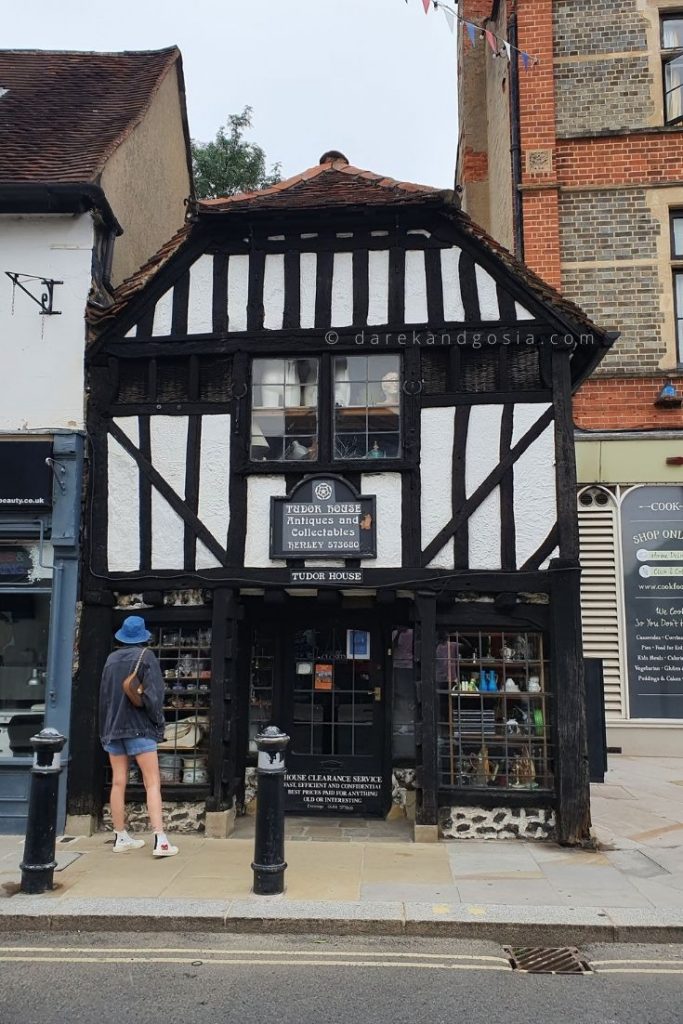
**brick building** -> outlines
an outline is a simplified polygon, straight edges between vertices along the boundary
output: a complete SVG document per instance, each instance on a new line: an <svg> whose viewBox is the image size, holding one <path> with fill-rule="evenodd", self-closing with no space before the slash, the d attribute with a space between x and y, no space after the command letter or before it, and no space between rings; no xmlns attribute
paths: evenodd
<svg viewBox="0 0 683 1024"><path fill-rule="evenodd" d="M460 136L457 177L465 210L497 239L601 323L621 333L618 342L574 399L582 538L584 647L587 655L604 659L609 744L631 753L679 752L683 713L683 673L680 668L682 585L675 580L683 558L680 524L683 507L683 469L667 460L683 455L680 439L683 416L679 397L661 395L668 382L683 395L683 16L680 3L666 0L460 0L459 15L538 58L527 70L514 48L509 62L502 41L498 56L482 37L471 47L467 32L460 32L459 75ZM645 632L638 622L654 623Z"/></svg>

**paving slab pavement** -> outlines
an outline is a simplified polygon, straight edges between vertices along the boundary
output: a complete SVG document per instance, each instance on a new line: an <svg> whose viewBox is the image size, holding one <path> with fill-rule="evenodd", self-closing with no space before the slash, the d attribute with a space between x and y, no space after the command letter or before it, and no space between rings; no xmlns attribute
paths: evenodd
<svg viewBox="0 0 683 1024"><path fill-rule="evenodd" d="M286 893L277 897L259 897L252 894L253 823L242 820L231 839L209 839L199 835L178 835L179 856L166 860L153 860L150 846L121 855L112 854L112 833L64 838L57 843L56 889L37 898L18 893L22 837L0 836L0 929L111 930L207 930L411 934L491 937L499 941L548 944L584 941L683 941L683 788L683 759L612 758L605 787L593 787L593 820L601 848L577 850L539 842L472 840L415 845L406 822L350 822L346 819L327 820L324 826L311 819L288 819ZM656 798L659 813L651 813Z"/></svg>

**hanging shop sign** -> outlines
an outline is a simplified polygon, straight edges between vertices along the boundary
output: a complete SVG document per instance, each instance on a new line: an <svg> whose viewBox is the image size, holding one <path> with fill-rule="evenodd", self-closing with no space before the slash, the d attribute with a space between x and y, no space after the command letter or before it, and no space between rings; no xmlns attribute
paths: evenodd
<svg viewBox="0 0 683 1024"><path fill-rule="evenodd" d="M52 482L52 472L48 460L52 455L52 443L48 441L21 441L0 441L0 514L4 511L47 508L51 506Z"/></svg>
<svg viewBox="0 0 683 1024"><path fill-rule="evenodd" d="M298 559L315 558L375 557L376 550L375 498L359 495L353 487L340 477L330 475L307 478L295 487L288 497L271 497L270 553L272 558Z"/></svg>
<svg viewBox="0 0 683 1024"><path fill-rule="evenodd" d="M683 718L683 487L654 487L637 487L626 495L621 505L622 538L630 718Z"/></svg>

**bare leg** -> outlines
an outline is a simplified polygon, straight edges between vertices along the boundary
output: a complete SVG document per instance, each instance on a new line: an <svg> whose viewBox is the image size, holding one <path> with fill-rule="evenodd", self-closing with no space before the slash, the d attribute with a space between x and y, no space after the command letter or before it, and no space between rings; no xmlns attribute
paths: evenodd
<svg viewBox="0 0 683 1024"><path fill-rule="evenodd" d="M160 776L158 758L156 750L136 755L136 760L141 770L146 793L147 808L153 832L163 832L162 804L160 788Z"/></svg>
<svg viewBox="0 0 683 1024"><path fill-rule="evenodd" d="M114 830L119 833L125 831L125 795L128 772L128 755L115 755L109 754L110 763L112 768L112 782L110 798L111 811Z"/></svg>

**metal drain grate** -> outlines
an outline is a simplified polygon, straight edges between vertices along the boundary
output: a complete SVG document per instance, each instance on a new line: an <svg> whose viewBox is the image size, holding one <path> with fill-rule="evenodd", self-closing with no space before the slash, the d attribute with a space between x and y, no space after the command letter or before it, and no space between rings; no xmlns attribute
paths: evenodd
<svg viewBox="0 0 683 1024"><path fill-rule="evenodd" d="M526 973L547 974L582 974L591 973L591 968L575 947L502 947L510 960L512 968Z"/></svg>

